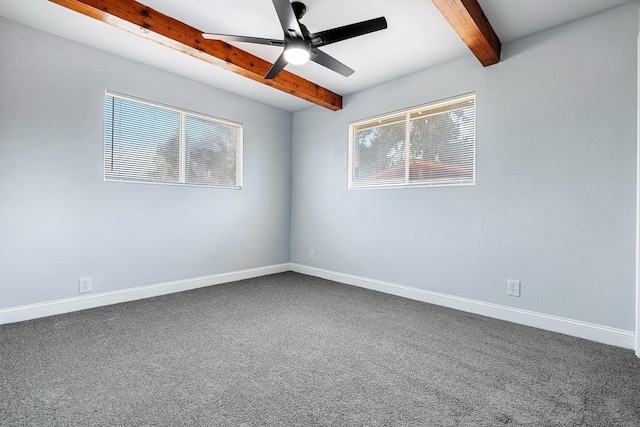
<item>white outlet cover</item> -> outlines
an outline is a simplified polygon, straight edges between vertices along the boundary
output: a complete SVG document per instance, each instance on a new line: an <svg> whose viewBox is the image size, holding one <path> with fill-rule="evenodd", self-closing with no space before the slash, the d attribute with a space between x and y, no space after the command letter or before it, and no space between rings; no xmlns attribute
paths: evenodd
<svg viewBox="0 0 640 427"><path fill-rule="evenodd" d="M92 291L92 281L91 277L86 277L84 278L79 278L78 281L78 292L81 293L88 293Z"/></svg>
<svg viewBox="0 0 640 427"><path fill-rule="evenodd" d="M507 279L507 295L516 297L520 297L520 285L521 285L520 281L511 279Z"/></svg>

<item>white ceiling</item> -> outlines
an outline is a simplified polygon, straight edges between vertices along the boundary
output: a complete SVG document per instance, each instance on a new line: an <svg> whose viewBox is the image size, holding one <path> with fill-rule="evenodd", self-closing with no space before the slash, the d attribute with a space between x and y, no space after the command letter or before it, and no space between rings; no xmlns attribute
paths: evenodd
<svg viewBox="0 0 640 427"><path fill-rule="evenodd" d="M385 15L389 29L323 47L322 50L354 69L355 73L349 77L344 77L314 63L297 66L287 65L288 70L343 96L440 64L472 54L430 0L305 0L307 12L302 21L312 33ZM290 111L295 111L310 107L311 103L162 46L44 0L0 0L0 16L161 69L171 72ZM271 0L137 0L146 5L203 31L271 38L282 38L280 25ZM502 42L505 43L636 0L478 0ZM237 43L240 48L273 63L281 51L275 47Z"/></svg>

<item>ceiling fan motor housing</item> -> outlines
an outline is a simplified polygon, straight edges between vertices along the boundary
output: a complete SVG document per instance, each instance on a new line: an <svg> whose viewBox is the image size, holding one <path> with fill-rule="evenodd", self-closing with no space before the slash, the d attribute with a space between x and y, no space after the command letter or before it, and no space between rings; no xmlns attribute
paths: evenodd
<svg viewBox="0 0 640 427"><path fill-rule="evenodd" d="M306 11L306 6L301 2L297 2L297 1L291 3L294 13L297 19L299 20L305 15Z"/></svg>

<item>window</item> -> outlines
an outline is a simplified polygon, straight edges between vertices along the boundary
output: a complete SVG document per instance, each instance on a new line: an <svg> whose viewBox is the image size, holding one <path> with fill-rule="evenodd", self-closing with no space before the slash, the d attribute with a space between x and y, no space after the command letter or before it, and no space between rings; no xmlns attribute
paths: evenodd
<svg viewBox="0 0 640 427"><path fill-rule="evenodd" d="M242 126L237 124L108 92L105 97L104 150L104 175L107 180L191 185L233 188L242 188Z"/></svg>
<svg viewBox="0 0 640 427"><path fill-rule="evenodd" d="M349 139L349 188L393 187L447 185L466 185L475 183L475 94L424 106L414 109L351 124Z"/></svg>

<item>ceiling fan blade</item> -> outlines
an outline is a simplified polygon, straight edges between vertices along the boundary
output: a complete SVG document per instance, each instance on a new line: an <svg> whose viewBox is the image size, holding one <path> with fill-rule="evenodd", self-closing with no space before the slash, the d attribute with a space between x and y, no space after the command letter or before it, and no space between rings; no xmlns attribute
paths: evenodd
<svg viewBox="0 0 640 427"><path fill-rule="evenodd" d="M265 76L264 79L271 79L275 78L280 71L287 65L287 62L284 56L284 50Z"/></svg>
<svg viewBox="0 0 640 427"><path fill-rule="evenodd" d="M284 46L284 40L276 40L263 38L253 37L249 37L233 35L222 34L208 33L203 33L202 37L206 39L219 40L227 42L244 42L249 43L269 45L276 46Z"/></svg>
<svg viewBox="0 0 640 427"><path fill-rule="evenodd" d="M311 51L311 60L342 75L347 77L354 73L354 70L337 60L331 56L323 52L318 49L312 48Z"/></svg>
<svg viewBox="0 0 640 427"><path fill-rule="evenodd" d="M387 20L383 17L377 18L336 28L319 32L318 33L310 34L310 45L313 47L319 47L351 38L377 31L382 30L387 28Z"/></svg>
<svg viewBox="0 0 640 427"><path fill-rule="evenodd" d="M303 38L302 32L298 21L296 17L291 4L289 0L272 0L285 35L292 38Z"/></svg>

